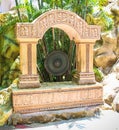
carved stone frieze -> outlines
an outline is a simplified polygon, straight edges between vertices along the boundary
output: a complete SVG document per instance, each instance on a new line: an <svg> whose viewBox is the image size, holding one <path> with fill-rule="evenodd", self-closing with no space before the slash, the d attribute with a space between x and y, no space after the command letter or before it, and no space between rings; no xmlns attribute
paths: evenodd
<svg viewBox="0 0 119 130"><path fill-rule="evenodd" d="M74 13L66 10L51 10L39 16L36 20L31 23L18 23L16 29L17 27L17 38L37 38L42 39L42 38L44 34L49 28L54 26L55 25L58 29L58 25L63 25L65 28L65 25L67 25L73 29L77 32L81 40L82 39L96 39L96 40L100 38L100 28L98 26L92 25L88 25L84 20ZM69 33L71 33L70 31ZM75 38L75 35L74 36Z"/></svg>
<svg viewBox="0 0 119 130"><path fill-rule="evenodd" d="M96 84L94 85L80 86L71 87L73 88L67 87L63 87L59 89L57 88L54 89L50 88L44 89L41 87L40 89L34 90L36 89L20 90L22 91L13 90L13 102L14 112L26 113L40 111L58 109L71 108L76 107L80 107L94 105L98 105L103 103L102 98L102 88L100 84Z"/></svg>

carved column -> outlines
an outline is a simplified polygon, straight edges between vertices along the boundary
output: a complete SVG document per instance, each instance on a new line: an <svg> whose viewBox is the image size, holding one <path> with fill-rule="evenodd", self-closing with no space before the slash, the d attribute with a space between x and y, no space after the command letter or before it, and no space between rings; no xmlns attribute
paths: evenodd
<svg viewBox="0 0 119 130"><path fill-rule="evenodd" d="M37 73L37 67L36 65L37 61L36 48L36 44L38 43L34 42L35 43L31 42L33 43L29 42L20 42L20 64L22 75L21 73L19 84L19 88L35 88L40 87L39 77Z"/></svg>
<svg viewBox="0 0 119 130"><path fill-rule="evenodd" d="M92 84L96 83L95 78L95 76L93 70L93 47L94 43L83 42L81 43L76 43L76 60L77 58L76 65L76 69L77 71L75 75L74 74L74 79L76 83L81 84Z"/></svg>

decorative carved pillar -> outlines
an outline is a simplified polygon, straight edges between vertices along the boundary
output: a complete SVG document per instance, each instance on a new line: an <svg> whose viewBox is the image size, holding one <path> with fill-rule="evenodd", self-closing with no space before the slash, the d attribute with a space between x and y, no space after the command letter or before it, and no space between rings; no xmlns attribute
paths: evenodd
<svg viewBox="0 0 119 130"><path fill-rule="evenodd" d="M22 75L21 73L19 84L19 88L35 88L40 87L39 77L37 73L37 68L36 66L37 60L36 56L37 58L36 51L36 44L38 43L34 42L35 43L31 42L20 42L20 63L21 69Z"/></svg>
<svg viewBox="0 0 119 130"><path fill-rule="evenodd" d="M90 43L86 42L81 42L83 43L76 43L76 60L77 58L76 65L76 69L77 71L75 75L74 74L74 79L76 83L81 84L92 84L96 83L95 78L95 76L93 70L93 47L94 43L92 42L93 43L88 42Z"/></svg>

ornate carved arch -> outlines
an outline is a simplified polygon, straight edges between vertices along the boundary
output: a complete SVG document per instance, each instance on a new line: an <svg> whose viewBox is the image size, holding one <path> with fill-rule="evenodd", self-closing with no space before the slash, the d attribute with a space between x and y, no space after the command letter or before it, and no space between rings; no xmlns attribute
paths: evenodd
<svg viewBox="0 0 119 130"><path fill-rule="evenodd" d="M80 41L84 39L86 40L91 39L96 40L100 38L100 27L93 25L89 25L81 18L76 14L72 12L65 10L52 10L45 13L40 16L35 20L31 23L18 23L17 26L17 37L18 39L25 38L35 38L42 39L42 38L44 34L48 29L52 27L56 27L61 29L65 31L70 37L71 39L72 37ZM68 31L71 30L73 31Z"/></svg>
<svg viewBox="0 0 119 130"><path fill-rule="evenodd" d="M95 79L93 71L93 46L96 40L100 39L100 27L93 25L89 25L81 18L76 14L72 12L65 10L60 10L52 10L45 13L41 15L31 23L18 23L16 27L16 32L17 38L20 44L20 54L21 68L22 74L20 78L19 88L37 87L39 86L39 82L37 73L36 64L36 45L39 39L43 39L42 38L44 34L50 27L59 28L63 30L67 33L69 37L75 41L76 45L76 59L77 57L76 66L77 72L74 78L78 84L84 84L95 83Z"/></svg>

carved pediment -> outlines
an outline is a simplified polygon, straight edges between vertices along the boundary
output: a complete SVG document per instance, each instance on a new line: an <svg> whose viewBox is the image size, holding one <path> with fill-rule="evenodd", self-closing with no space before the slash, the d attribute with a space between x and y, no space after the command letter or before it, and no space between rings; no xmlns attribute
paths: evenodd
<svg viewBox="0 0 119 130"><path fill-rule="evenodd" d="M100 39L100 27L95 25L89 25L80 17L76 14L72 12L65 10L59 10L55 9L57 10L52 10L45 13L41 15L37 18L31 23L17 23L17 38L35 38L42 39L42 38L44 34L48 29L52 27L59 28L63 30L69 35L70 39L72 38L75 39L79 40L79 41L83 39L92 39L96 40Z"/></svg>

